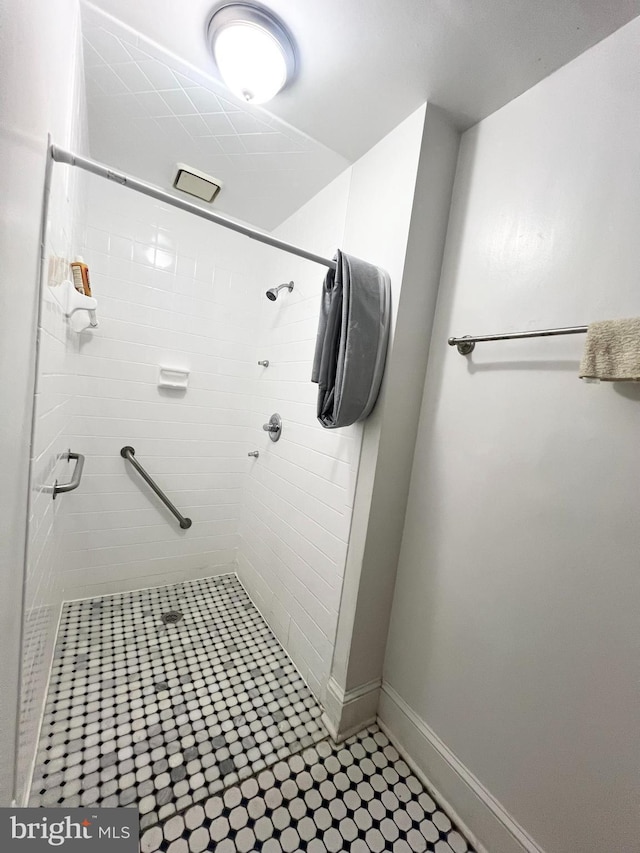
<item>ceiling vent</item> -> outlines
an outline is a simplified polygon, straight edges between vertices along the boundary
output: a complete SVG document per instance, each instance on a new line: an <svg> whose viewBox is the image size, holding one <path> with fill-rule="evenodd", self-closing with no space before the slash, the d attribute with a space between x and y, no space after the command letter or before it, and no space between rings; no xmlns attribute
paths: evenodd
<svg viewBox="0 0 640 853"><path fill-rule="evenodd" d="M174 188L208 202L212 202L219 192L222 186L222 181L184 164L178 162L177 167L177 174L173 184Z"/></svg>

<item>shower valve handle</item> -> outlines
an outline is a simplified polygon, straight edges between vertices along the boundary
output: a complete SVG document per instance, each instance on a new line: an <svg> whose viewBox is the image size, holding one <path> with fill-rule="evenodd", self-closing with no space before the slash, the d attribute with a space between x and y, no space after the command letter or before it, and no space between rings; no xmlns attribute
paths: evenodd
<svg viewBox="0 0 640 853"><path fill-rule="evenodd" d="M263 425L263 430L267 432L271 440L275 442L279 440L282 432L282 421L280 415L275 413L270 416L269 422Z"/></svg>

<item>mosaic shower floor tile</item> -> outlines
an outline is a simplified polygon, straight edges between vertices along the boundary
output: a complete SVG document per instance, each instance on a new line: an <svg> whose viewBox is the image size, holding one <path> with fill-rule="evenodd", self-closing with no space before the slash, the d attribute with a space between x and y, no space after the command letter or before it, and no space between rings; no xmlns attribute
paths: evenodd
<svg viewBox="0 0 640 853"><path fill-rule="evenodd" d="M290 660L234 575L224 575L160 588L66 603L60 624L29 804L37 806L137 806L143 829L197 804L326 738L320 722L321 710Z"/></svg>
<svg viewBox="0 0 640 853"><path fill-rule="evenodd" d="M141 834L140 853L201 853L206 850L218 853L293 853L298 850L313 853L363 853L387 851L394 853L473 853L473 849L427 792L387 738L375 725L339 745L325 740L202 802Z"/></svg>

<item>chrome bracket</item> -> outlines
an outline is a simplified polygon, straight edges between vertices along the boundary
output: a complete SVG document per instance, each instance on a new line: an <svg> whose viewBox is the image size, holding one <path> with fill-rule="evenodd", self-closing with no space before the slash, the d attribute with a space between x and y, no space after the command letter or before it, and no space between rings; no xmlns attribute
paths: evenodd
<svg viewBox="0 0 640 853"><path fill-rule="evenodd" d="M474 350L476 345L474 341L471 340L467 341L461 338L449 338L449 345L455 345L460 355L469 355ZM471 337L469 336L463 336L466 337Z"/></svg>

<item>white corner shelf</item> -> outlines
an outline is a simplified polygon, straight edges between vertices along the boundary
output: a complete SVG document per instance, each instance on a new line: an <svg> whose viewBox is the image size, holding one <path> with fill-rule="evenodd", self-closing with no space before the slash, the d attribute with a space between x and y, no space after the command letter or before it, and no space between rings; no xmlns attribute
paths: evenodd
<svg viewBox="0 0 640 853"><path fill-rule="evenodd" d="M75 288L72 281L66 279L58 285L48 287L48 292L55 302L59 305L66 317L70 317L79 310L88 310L90 319L90 326L95 327L98 325L95 313L98 305L97 299L79 293Z"/></svg>

